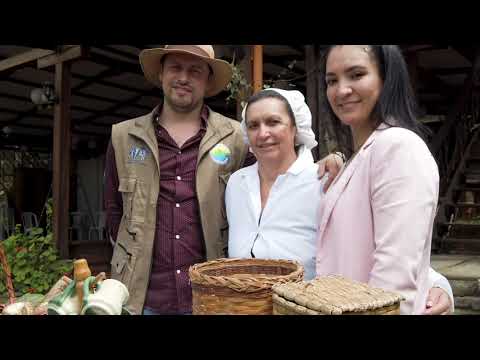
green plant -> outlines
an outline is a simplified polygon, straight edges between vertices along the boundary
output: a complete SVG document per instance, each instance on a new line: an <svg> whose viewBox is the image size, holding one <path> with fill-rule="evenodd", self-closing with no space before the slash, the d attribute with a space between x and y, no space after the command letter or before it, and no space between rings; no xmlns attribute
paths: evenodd
<svg viewBox="0 0 480 360"><path fill-rule="evenodd" d="M53 198L49 198L46 203L45 205L46 213L46 229L47 233L48 233L52 232L53 214Z"/></svg>
<svg viewBox="0 0 480 360"><path fill-rule="evenodd" d="M232 68L232 78L230 82L227 86L227 89L230 93L226 100L227 102L236 101L240 103L243 106L252 89L252 85L247 81L245 76L243 72L239 66L235 64L235 53L231 64Z"/></svg>
<svg viewBox="0 0 480 360"><path fill-rule="evenodd" d="M59 259L58 253L54 243L52 233L48 231L45 236L43 228L33 228L28 232L24 233L20 231L20 225L17 225L15 233L5 240L3 242L7 259L11 269L14 287L17 293L23 294L28 293L43 293L49 290L62 275L72 272L73 267L72 261ZM6 294L5 275L2 270L0 273L0 295Z"/></svg>

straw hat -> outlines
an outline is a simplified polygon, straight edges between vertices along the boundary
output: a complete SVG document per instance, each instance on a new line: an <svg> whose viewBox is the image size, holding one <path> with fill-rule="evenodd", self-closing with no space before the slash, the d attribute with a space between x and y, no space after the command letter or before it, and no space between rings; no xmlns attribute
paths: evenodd
<svg viewBox="0 0 480 360"><path fill-rule="evenodd" d="M232 76L232 67L228 62L219 59L215 59L214 48L210 45L165 45L165 48L158 48L146 49L142 51L139 56L141 66L145 76L151 83L161 88L161 82L159 75L161 68L161 60L163 56L174 53L183 54L188 54L196 56L207 62L213 72L210 79L211 85L204 97L209 97L214 96L221 92L227 85L230 81Z"/></svg>

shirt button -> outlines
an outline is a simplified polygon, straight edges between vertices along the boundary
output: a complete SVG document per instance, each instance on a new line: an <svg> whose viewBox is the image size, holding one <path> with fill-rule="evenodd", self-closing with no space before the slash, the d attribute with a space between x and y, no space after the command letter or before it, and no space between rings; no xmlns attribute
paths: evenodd
<svg viewBox="0 0 480 360"><path fill-rule="evenodd" d="M182 154L182 151L178 151L178 154Z"/></svg>
<svg viewBox="0 0 480 360"><path fill-rule="evenodd" d="M181 181L181 176L177 176L177 180L180 181Z"/></svg>
<svg viewBox="0 0 480 360"><path fill-rule="evenodd" d="M176 239L180 239L180 235L176 235L175 237Z"/></svg>
<svg viewBox="0 0 480 360"><path fill-rule="evenodd" d="M178 203L176 203L176 207L179 208L180 206L180 204Z"/></svg>
<svg viewBox="0 0 480 360"><path fill-rule="evenodd" d="M180 274L181 271L180 270L176 270L176 273L179 274Z"/></svg>

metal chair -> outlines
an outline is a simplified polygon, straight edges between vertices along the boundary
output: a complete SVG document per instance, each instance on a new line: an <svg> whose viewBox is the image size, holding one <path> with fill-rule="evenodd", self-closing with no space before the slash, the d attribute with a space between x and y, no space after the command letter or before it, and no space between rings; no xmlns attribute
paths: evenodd
<svg viewBox="0 0 480 360"><path fill-rule="evenodd" d="M97 238L100 242L105 240L106 226L106 213L104 212L97 212L96 215L97 215L96 222L95 226L91 226L89 229L89 241L92 240L92 233L97 234Z"/></svg>
<svg viewBox="0 0 480 360"><path fill-rule="evenodd" d="M15 217L15 209L13 208L8 208L8 224L7 231L9 236L10 236L15 233L16 228Z"/></svg>
<svg viewBox="0 0 480 360"><path fill-rule="evenodd" d="M22 222L24 229L25 232L29 232L32 228L40 226L39 225L37 215L32 212L23 212L21 218L22 216Z"/></svg>
<svg viewBox="0 0 480 360"><path fill-rule="evenodd" d="M71 219L70 226L68 229L69 233L69 239L71 240L85 240L84 235L84 229L85 213L83 212L77 211L79 212L71 212L70 215ZM71 236L75 233L75 239Z"/></svg>

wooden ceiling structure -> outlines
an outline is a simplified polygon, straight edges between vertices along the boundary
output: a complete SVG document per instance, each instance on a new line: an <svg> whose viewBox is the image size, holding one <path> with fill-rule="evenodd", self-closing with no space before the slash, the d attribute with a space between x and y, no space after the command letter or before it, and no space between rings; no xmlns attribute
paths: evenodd
<svg viewBox="0 0 480 360"><path fill-rule="evenodd" d="M79 142L95 139L102 141L108 137L112 124L149 112L158 102L162 92L148 83L143 76L138 60L138 53L144 48L163 45L106 45L102 46L70 46L64 57L71 60L71 108L72 130L74 146ZM0 68L0 147L23 144L33 148L51 149L53 125L53 109L40 109L30 101L30 91L46 82L55 83L55 68L49 65L49 56L56 56L58 49L34 49L22 46L0 46L0 63L4 63L4 69ZM415 71L418 99L428 113L437 114L445 113L471 71L475 53L474 47L419 45L403 45L404 53ZM271 85L289 86L306 93L306 82L305 45L263 45L263 81ZM216 46L217 53L225 60L231 61L235 51L237 62L245 56L245 45ZM225 103L228 92L224 92L206 102L215 109L235 117L235 105ZM33 58L43 56L41 61L29 60L28 56ZM19 65L10 67L15 61Z"/></svg>

